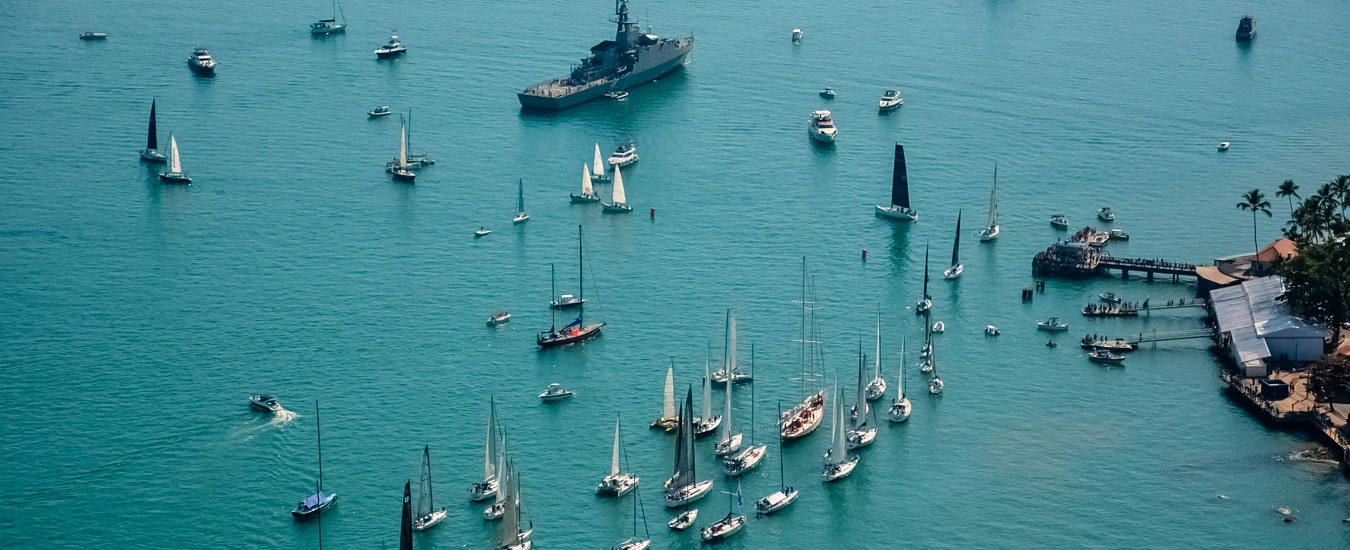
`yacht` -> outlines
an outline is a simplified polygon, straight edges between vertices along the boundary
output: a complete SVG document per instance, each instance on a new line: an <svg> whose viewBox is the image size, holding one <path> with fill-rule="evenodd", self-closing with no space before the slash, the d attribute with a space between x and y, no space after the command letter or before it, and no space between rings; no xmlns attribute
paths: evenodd
<svg viewBox="0 0 1350 550"><path fill-rule="evenodd" d="M82 33L78 36L82 40L101 40L107 38L107 33L97 32L90 30Z"/></svg>
<svg viewBox="0 0 1350 550"><path fill-rule="evenodd" d="M961 213L959 210L954 241L951 266L946 270L944 270L944 277L949 280L958 279L963 272L964 267L959 260L960 226L961 224Z"/></svg>
<svg viewBox="0 0 1350 550"><path fill-rule="evenodd" d="M476 483L469 489L469 497L471 501L481 501L495 496L499 489L499 475L502 471L503 454L499 449L499 436L495 411L495 400L490 398L490 408L487 426L486 447L484 462L484 479Z"/></svg>
<svg viewBox="0 0 1350 550"><path fill-rule="evenodd" d="M401 133L400 154L395 160L394 166L390 170L395 180L401 181L414 182L417 174L411 170L407 160L407 128L405 123L402 127Z"/></svg>
<svg viewBox="0 0 1350 550"><path fill-rule="evenodd" d="M576 394L571 390L565 389L558 383L550 383L547 389L539 394L538 397L544 401L554 401L572 397Z"/></svg>
<svg viewBox="0 0 1350 550"><path fill-rule="evenodd" d="M578 224L578 251L579 291L581 302L578 315L574 320L560 328L556 326L556 311L551 311L552 316L550 329L537 333L536 342L540 349L544 349L580 343L600 335L604 322L589 324L585 324L584 313L584 282L583 269L585 264L583 258L582 226ZM551 293L556 291L551 288Z"/></svg>
<svg viewBox="0 0 1350 550"><path fill-rule="evenodd" d="M311 24L311 35L323 35L341 32L344 32L346 27L345 14L342 14L341 22L337 21L340 9L340 4L335 0L332 3L333 12L331 17L327 19L322 19L317 22Z"/></svg>
<svg viewBox="0 0 1350 550"><path fill-rule="evenodd" d="M728 455L739 450L743 441L743 434L734 432L732 419L733 406L732 399L734 384L727 384L725 394L726 398L720 430L721 436L714 449L716 456ZM724 370L735 371L737 347L737 333L735 316L733 310L728 310L726 316L726 345L724 349Z"/></svg>
<svg viewBox="0 0 1350 550"><path fill-rule="evenodd" d="M429 446L424 446L422 465L420 472L419 497L417 504L417 513L411 524L413 529L417 531L423 531L434 527L442 522L447 516L447 511L445 507L436 508L434 501L429 453Z"/></svg>
<svg viewBox="0 0 1350 550"><path fill-rule="evenodd" d="M882 112L893 110L903 105L903 99L898 90L886 90L879 102L879 110Z"/></svg>
<svg viewBox="0 0 1350 550"><path fill-rule="evenodd" d="M555 300L550 301L550 307L556 309L570 308L582 305L586 300L577 297L571 294L562 294Z"/></svg>
<svg viewBox="0 0 1350 550"><path fill-rule="evenodd" d="M1036 324L1039 330L1058 332L1067 331L1070 326L1066 323L1062 322L1058 317L1051 317L1045 321L1038 321Z"/></svg>
<svg viewBox="0 0 1350 550"><path fill-rule="evenodd" d="M912 207L910 203L907 176L907 171L903 148L902 144L896 143L894 152L892 185L890 206L876 205L875 215L882 217L903 221L911 221L918 219L918 213Z"/></svg>
<svg viewBox="0 0 1350 550"><path fill-rule="evenodd" d="M620 422L617 418L609 474L602 479L596 490L598 494L618 498L638 486L639 478L635 473L625 473L620 470L621 439L620 434Z"/></svg>
<svg viewBox="0 0 1350 550"><path fill-rule="evenodd" d="M516 208L516 212L512 220L513 225L528 221L531 217L525 212L523 193L523 178L519 178L518 197Z"/></svg>
<svg viewBox="0 0 1350 550"><path fill-rule="evenodd" d="M929 385L930 394L937 395L941 394L945 386L944 382L935 374Z"/></svg>
<svg viewBox="0 0 1350 550"><path fill-rule="evenodd" d="M623 167L628 166L637 162L639 158L636 152L636 146L632 143L626 143L618 147L610 156L607 160L608 164L615 167Z"/></svg>
<svg viewBox="0 0 1350 550"><path fill-rule="evenodd" d="M808 127L809 135L815 140L822 143L833 143L836 139L838 132L831 115L830 111L826 110L812 111Z"/></svg>
<svg viewBox="0 0 1350 550"><path fill-rule="evenodd" d="M803 36L803 32L800 28L796 28L792 30L792 41L795 43L800 42Z"/></svg>
<svg viewBox="0 0 1350 550"><path fill-rule="evenodd" d="M368 112L368 118L377 118L387 116L393 113L388 105L382 105Z"/></svg>
<svg viewBox="0 0 1350 550"><path fill-rule="evenodd" d="M851 423L846 433L847 445L849 449L855 449L869 445L875 440L877 429L871 425L869 412L870 408L866 400L866 379L864 373L864 367L865 357L862 352L861 340L860 338L858 358L858 380L856 397L852 412Z"/></svg>
<svg viewBox="0 0 1350 550"><path fill-rule="evenodd" d="M166 170L159 172L158 176L161 181L168 183L181 183L190 184L191 180L182 169L178 147L174 136L171 132L170 139L170 146L168 164Z"/></svg>
<svg viewBox="0 0 1350 550"><path fill-rule="evenodd" d="M897 397L893 402L889 410L889 420L894 423L905 422L909 417L912 409L910 401L905 394L904 387L904 382L905 342L902 337L899 371L897 381Z"/></svg>
<svg viewBox="0 0 1350 550"><path fill-rule="evenodd" d="M1108 207L1103 207L1098 210L1097 214L1099 219L1103 221L1114 221L1116 218L1116 216L1112 210Z"/></svg>
<svg viewBox="0 0 1350 550"><path fill-rule="evenodd" d="M834 393L833 422L832 426L833 438L833 446L826 455L827 460L822 473L824 481L829 482L840 480L851 474L858 464L860 457L856 456L849 456L846 437L847 429L843 420L844 409L839 399L837 388Z"/></svg>
<svg viewBox="0 0 1350 550"><path fill-rule="evenodd" d="M794 502L798 496L798 491L792 487L786 485L782 442L781 438L779 442L780 450L779 454L780 460L780 489L773 493L756 501L755 508L758 514L766 515L786 507ZM779 408L779 416L782 417L781 402Z"/></svg>
<svg viewBox="0 0 1350 550"><path fill-rule="evenodd" d="M739 509L742 495L739 482L735 492L727 491L728 497L728 512L726 516L701 530L701 536L705 542L717 542L725 539L737 533L743 528L746 521L746 516L737 514Z"/></svg>
<svg viewBox="0 0 1350 550"><path fill-rule="evenodd" d="M213 74L217 64L206 48L195 47L192 54L188 59L189 66L195 71L202 74Z"/></svg>
<svg viewBox="0 0 1350 550"><path fill-rule="evenodd" d="M836 92L830 87L826 87L819 92L820 96L827 99L832 99L836 97Z"/></svg>
<svg viewBox="0 0 1350 550"><path fill-rule="evenodd" d="M1130 236L1123 229L1117 228L1113 228L1108 235L1108 238L1112 240L1129 240Z"/></svg>
<svg viewBox="0 0 1350 550"><path fill-rule="evenodd" d="M1050 224L1055 227L1062 228L1067 228L1069 225L1067 218L1064 214L1053 214L1050 219Z"/></svg>
<svg viewBox="0 0 1350 550"><path fill-rule="evenodd" d="M157 101L152 98L152 108L150 114L147 136L147 141L146 148L140 152L140 158L147 161L160 163L167 162L167 157L163 154L158 152L156 108Z"/></svg>
<svg viewBox="0 0 1350 550"><path fill-rule="evenodd" d="M696 438L713 433L720 425L723 418L721 415L713 416L711 409L711 378L709 372L709 360L705 360L705 376L703 380L703 402L702 415L695 419L694 426Z"/></svg>
<svg viewBox="0 0 1350 550"><path fill-rule="evenodd" d="M390 40L383 46L373 51L379 59L391 58L402 54L406 52L407 48L403 46L399 40L398 35L391 35Z"/></svg>
<svg viewBox="0 0 1350 550"><path fill-rule="evenodd" d="M263 411L263 412L274 413L284 410L277 400L275 396L263 394L249 396L250 407Z"/></svg>
<svg viewBox="0 0 1350 550"><path fill-rule="evenodd" d="M990 199L988 214L988 221L986 227L979 232L980 242L986 242L993 241L1000 234L1000 227L998 223L997 216L998 211L996 199L997 177L997 162L994 169L994 181L991 188Z"/></svg>
<svg viewBox="0 0 1350 550"><path fill-rule="evenodd" d="M696 450L694 446L694 438L692 418L692 387L688 392L684 405L680 408L676 438L674 470L672 475L664 484L664 506L672 508L686 506L704 497L712 489L713 480L698 480L696 474Z"/></svg>
<svg viewBox="0 0 1350 550"><path fill-rule="evenodd" d="M337 493L326 493L323 489L322 454L321 424L317 399L315 405L316 439L318 443L318 477L316 481L316 492L299 502L291 512L297 519L303 519L320 514L334 503L337 497Z"/></svg>
<svg viewBox="0 0 1350 550"><path fill-rule="evenodd" d="M887 386L885 380L881 377L880 370L880 312L878 311L877 317L876 340L876 347L874 359L874 377L866 384L865 393L866 401L874 401L879 399L884 396Z"/></svg>
<svg viewBox="0 0 1350 550"><path fill-rule="evenodd" d="M499 326L509 321L512 315L508 312L496 312L491 315L487 322L487 326Z"/></svg>
<svg viewBox="0 0 1350 550"><path fill-rule="evenodd" d="M927 243L925 246L925 264L923 283L923 297L916 304L915 308L916 314L922 315L928 312L932 306L932 299L928 292L929 272L929 249Z"/></svg>

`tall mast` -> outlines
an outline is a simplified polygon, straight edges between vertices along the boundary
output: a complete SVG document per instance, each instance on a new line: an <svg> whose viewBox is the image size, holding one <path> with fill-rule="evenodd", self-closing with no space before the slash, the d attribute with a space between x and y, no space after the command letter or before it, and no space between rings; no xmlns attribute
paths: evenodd
<svg viewBox="0 0 1350 550"><path fill-rule="evenodd" d="M580 309L578 319L582 321L580 328L584 328L584 269L583 252L582 225L578 224L578 244L579 296L580 301L579 306Z"/></svg>
<svg viewBox="0 0 1350 550"><path fill-rule="evenodd" d="M785 481L785 474L782 438L780 438L780 450L779 454L780 460L780 489L785 492L786 488ZM781 400L778 404L778 410L780 419L782 415L781 404Z"/></svg>
<svg viewBox="0 0 1350 550"><path fill-rule="evenodd" d="M801 384L801 392L803 399L806 395L806 257L802 256L801 309L800 355Z"/></svg>
<svg viewBox="0 0 1350 550"><path fill-rule="evenodd" d="M755 440L754 435L755 390L753 383L751 386L752 393L751 402L750 441L752 446ZM752 341L751 348L751 378L753 382L754 360L754 345ZM728 383L730 384L731 380L729 379Z"/></svg>
<svg viewBox="0 0 1350 550"><path fill-rule="evenodd" d="M316 398L315 409L316 407L316 429L318 445L318 461L319 473L318 482L319 492L322 493L322 481L323 477L322 464L321 422L319 412L319 404ZM320 494L320 499L319 504L322 505L322 495Z"/></svg>
<svg viewBox="0 0 1350 550"><path fill-rule="evenodd" d="M434 509L434 502L433 485L431 477L431 467L429 455L429 444L424 447L424 457L427 467L427 481L428 503L429 509Z"/></svg>
<svg viewBox="0 0 1350 550"><path fill-rule="evenodd" d="M551 291L550 300L556 300L558 299L556 291L556 279L555 264L550 264L551 280ZM556 332L556 315L557 307L550 307L551 315L551 326L550 333Z"/></svg>

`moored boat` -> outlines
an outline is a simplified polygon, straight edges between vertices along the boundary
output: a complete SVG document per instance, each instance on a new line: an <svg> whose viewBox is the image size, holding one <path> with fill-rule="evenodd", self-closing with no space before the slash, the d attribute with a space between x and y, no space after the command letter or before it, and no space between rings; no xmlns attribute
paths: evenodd
<svg viewBox="0 0 1350 550"><path fill-rule="evenodd" d="M712 480L698 480L696 473L696 450L694 446L694 437L692 419L692 389L689 389L684 405L680 408L679 421L676 431L676 442L673 474L664 484L664 501L666 507L683 507L702 498L711 490L713 484Z"/></svg>
<svg viewBox="0 0 1350 550"><path fill-rule="evenodd" d="M554 401L573 397L576 393L571 390L564 388L558 383L550 383L546 390L537 395L543 401Z"/></svg>
<svg viewBox="0 0 1350 550"><path fill-rule="evenodd" d="M556 310L554 310L554 324L549 330L541 332L537 335L536 342L540 349L568 345L585 341L600 335L605 322L586 324L584 318L584 271L582 231L582 227L578 224L579 292L581 302L578 306L579 312L577 317L570 323L560 329L556 328Z"/></svg>
<svg viewBox="0 0 1350 550"><path fill-rule="evenodd" d="M508 312L496 312L491 315L486 324L489 326L499 326L509 321L512 315Z"/></svg>
<svg viewBox="0 0 1350 550"><path fill-rule="evenodd" d="M827 144L832 143L836 140L838 133L838 129L833 121L831 112L828 110L816 110L811 113L808 125L808 132L811 138L818 142Z"/></svg>
<svg viewBox="0 0 1350 550"><path fill-rule="evenodd" d="M879 102L879 110L882 112L893 110L903 105L903 99L898 90L886 90Z"/></svg>
<svg viewBox="0 0 1350 550"><path fill-rule="evenodd" d="M1000 234L1000 227L998 223L998 214L996 198L997 180L997 162L994 169L994 179L991 187L990 200L987 226L979 232L981 242L988 242L994 240Z"/></svg>
<svg viewBox="0 0 1350 550"><path fill-rule="evenodd" d="M625 167L635 163L639 160L635 145L630 142L620 145L610 156L607 161L610 166L617 167Z"/></svg>
<svg viewBox="0 0 1350 550"><path fill-rule="evenodd" d="M621 174L621 165L614 165L613 170L613 175L612 198L611 202L602 202L603 213L628 213L632 211L632 207L626 201L626 195Z"/></svg>
<svg viewBox="0 0 1350 550"><path fill-rule="evenodd" d="M1064 214L1053 214L1050 219L1050 224L1055 227L1060 228L1067 228L1069 225L1067 218Z"/></svg>
<svg viewBox="0 0 1350 550"><path fill-rule="evenodd" d="M1098 349L1088 353L1088 357L1090 361L1101 363L1119 363L1125 360L1125 356L1116 354L1106 350Z"/></svg>
<svg viewBox="0 0 1350 550"><path fill-rule="evenodd" d="M1097 215L1100 220L1105 221L1114 221L1117 217L1110 207L1103 207L1098 209Z"/></svg>
<svg viewBox="0 0 1350 550"><path fill-rule="evenodd" d="M390 58L404 54L408 49L402 45L398 35L394 33L386 44L374 50L374 54L380 59Z"/></svg>
<svg viewBox="0 0 1350 550"><path fill-rule="evenodd" d="M387 116L393 113L388 105L383 105L378 107L377 107L368 112L368 118L377 118Z"/></svg>
<svg viewBox="0 0 1350 550"><path fill-rule="evenodd" d="M1253 39L1256 33L1256 28L1255 19L1249 15L1244 15L1241 18L1234 38L1238 41L1249 41Z"/></svg>
<svg viewBox="0 0 1350 550"><path fill-rule="evenodd" d="M191 68L198 73L208 75L213 74L217 66L217 62L212 57L207 49L196 46L188 59L188 63Z"/></svg>
<svg viewBox="0 0 1350 550"><path fill-rule="evenodd" d="M1063 322L1057 317L1050 317L1048 320L1035 322L1039 330L1042 330L1056 332L1065 331L1069 328L1068 324Z"/></svg>
<svg viewBox="0 0 1350 550"><path fill-rule="evenodd" d="M152 98L152 106L148 126L146 148L140 152L140 159L153 162L167 162L167 157L157 151L158 144L157 137L156 100Z"/></svg>
<svg viewBox="0 0 1350 550"><path fill-rule="evenodd" d="M332 5L332 14L330 18L320 20L311 24L311 35L325 35L335 33L344 32L347 25L345 19L345 13L341 13L341 20L339 23L338 19L341 7L337 0L333 0Z"/></svg>

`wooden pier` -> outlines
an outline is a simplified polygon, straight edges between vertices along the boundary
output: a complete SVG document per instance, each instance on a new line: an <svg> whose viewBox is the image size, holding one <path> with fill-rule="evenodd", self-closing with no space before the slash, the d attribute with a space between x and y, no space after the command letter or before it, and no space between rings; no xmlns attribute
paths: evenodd
<svg viewBox="0 0 1350 550"><path fill-rule="evenodd" d="M1181 276L1198 277L1195 264L1168 261L1163 259L1123 258L1113 257L1092 244L1100 234L1089 228L1085 228L1066 241L1059 242L1034 256L1032 266L1034 275L1078 278L1107 275L1113 270L1120 271L1122 278L1128 278L1131 273L1142 273L1150 282L1158 275L1170 275L1173 282L1178 282Z"/></svg>

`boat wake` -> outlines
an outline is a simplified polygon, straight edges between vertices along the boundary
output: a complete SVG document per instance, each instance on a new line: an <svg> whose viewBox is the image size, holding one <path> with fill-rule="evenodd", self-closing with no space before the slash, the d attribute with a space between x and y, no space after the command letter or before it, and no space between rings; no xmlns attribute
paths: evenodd
<svg viewBox="0 0 1350 550"><path fill-rule="evenodd" d="M1301 450L1289 454L1285 459L1300 462L1307 462L1334 465L1339 465L1338 461L1333 458L1328 450L1321 447Z"/></svg>
<svg viewBox="0 0 1350 550"><path fill-rule="evenodd" d="M268 415L266 422L259 422L255 419L239 426L234 430L237 436L241 437L246 441L250 440L257 435L265 431L286 426L300 416L297 413L283 408L283 409L275 413ZM250 412L250 414L257 415L254 413Z"/></svg>

